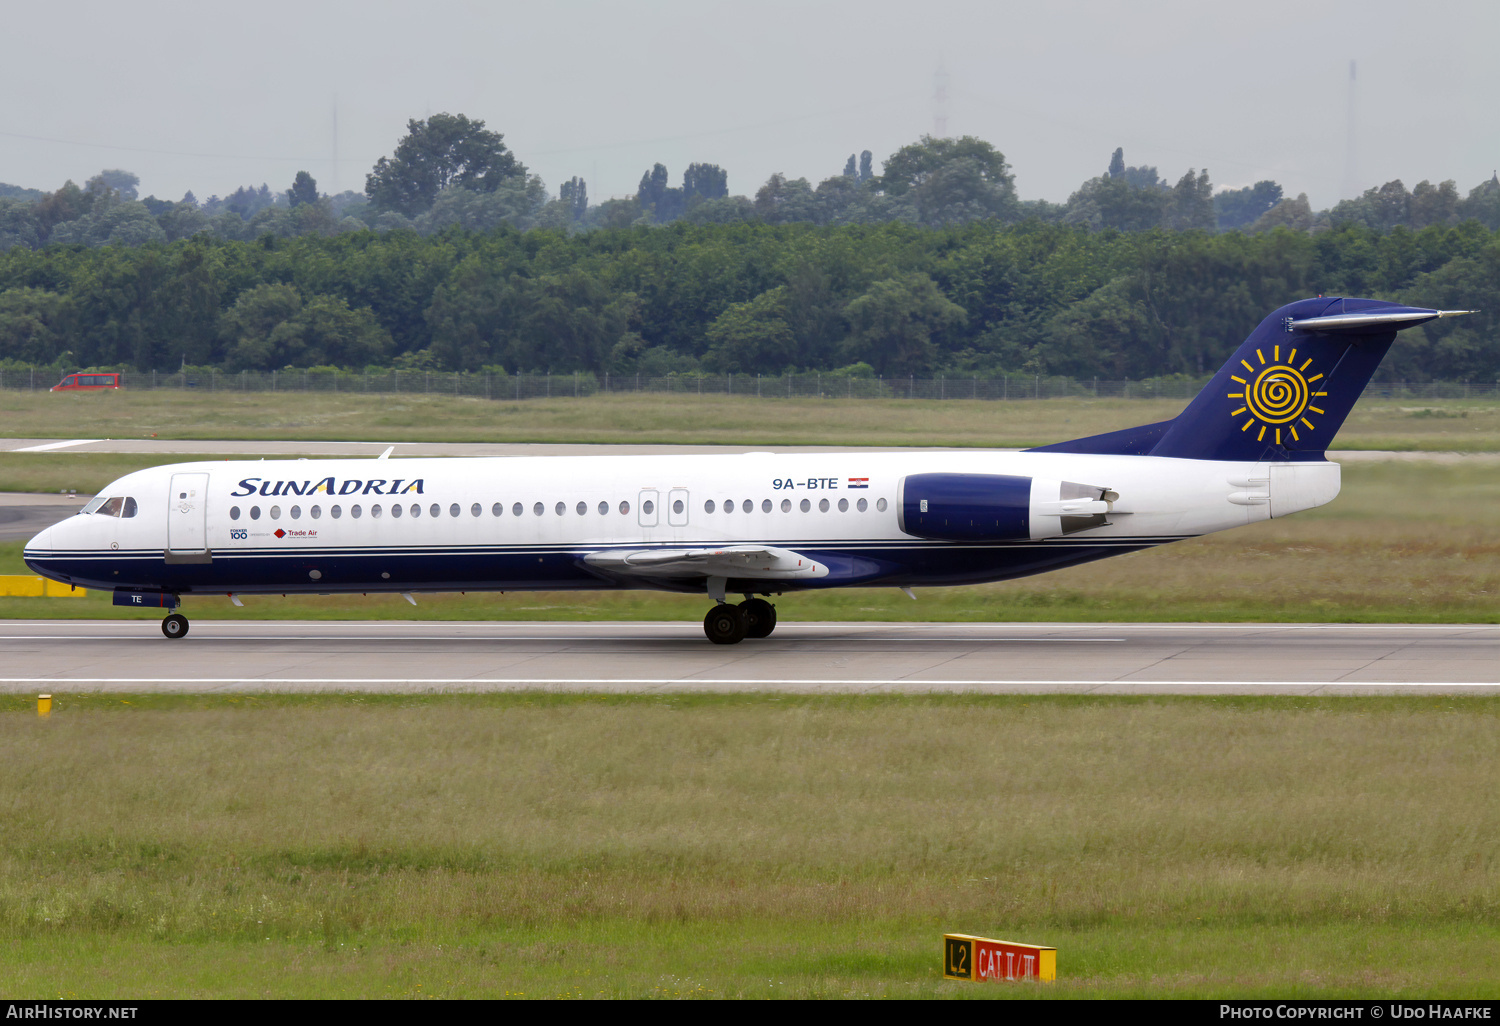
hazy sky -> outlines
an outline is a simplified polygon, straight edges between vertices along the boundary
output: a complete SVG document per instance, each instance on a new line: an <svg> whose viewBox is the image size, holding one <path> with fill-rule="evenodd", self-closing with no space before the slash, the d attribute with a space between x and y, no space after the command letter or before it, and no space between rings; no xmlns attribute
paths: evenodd
<svg viewBox="0 0 1500 1026"><path fill-rule="evenodd" d="M934 128L935 72L948 70L948 134L974 134L994 143L1013 164L1021 197L1061 201L1123 144L1129 164L1155 164L1173 182L1189 167L1208 167L1216 186L1239 186L1270 177L1322 208L1338 200L1345 183L1348 61L1358 60L1356 184L1455 178L1464 192L1500 166L1500 3L1369 0L981 3L948 0L608 2L203 2L68 3L0 0L7 45L0 71L0 181L46 189L117 166L141 175L141 193L175 199L191 188L200 199L261 181L284 190L300 168L313 173L323 191L361 187L372 162L392 150L408 119L446 110L484 119L552 190L573 174L587 179L592 199L634 192L643 170L660 160L678 185L687 162L704 160L727 168L731 192L751 194L773 171L817 181L840 172L849 153L869 148L877 160Z"/></svg>

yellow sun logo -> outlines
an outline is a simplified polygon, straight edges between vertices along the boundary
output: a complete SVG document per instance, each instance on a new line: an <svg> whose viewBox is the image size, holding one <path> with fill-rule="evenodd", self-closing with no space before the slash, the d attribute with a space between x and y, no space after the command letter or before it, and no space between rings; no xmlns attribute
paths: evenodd
<svg viewBox="0 0 1500 1026"><path fill-rule="evenodd" d="M1247 432L1259 425L1257 441L1265 441L1268 432L1274 432L1274 443L1280 446L1284 429L1293 441L1299 441L1298 424L1310 432L1315 427L1306 414L1323 414L1325 410L1313 405L1313 401L1327 396L1328 392L1315 390L1316 384L1324 375L1304 376L1312 361L1311 357L1297 365L1297 350L1293 348L1283 362L1278 345L1273 347L1272 359L1268 362L1262 349L1256 350L1260 368L1243 359L1239 361L1250 375L1249 379L1231 374L1232 380L1244 387L1244 391L1228 393L1228 398L1242 401L1243 405L1231 412L1232 417L1249 414L1241 429Z"/></svg>

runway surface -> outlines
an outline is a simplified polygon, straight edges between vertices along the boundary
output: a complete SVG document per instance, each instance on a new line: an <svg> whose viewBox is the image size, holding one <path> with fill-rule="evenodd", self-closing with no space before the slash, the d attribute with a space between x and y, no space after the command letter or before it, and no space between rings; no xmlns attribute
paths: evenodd
<svg viewBox="0 0 1500 1026"><path fill-rule="evenodd" d="M928 624L782 623L772 638L721 647L706 642L697 623L543 623L194 621L188 638L168 642L153 621L0 621L0 691L13 692L487 692L533 690L612 693L680 692L1234 694L1342 695L1401 693L1500 694L1500 625Z"/></svg>
<svg viewBox="0 0 1500 1026"><path fill-rule="evenodd" d="M90 496L28 493L0 493L0 541L28 540L47 527L77 513Z"/></svg>

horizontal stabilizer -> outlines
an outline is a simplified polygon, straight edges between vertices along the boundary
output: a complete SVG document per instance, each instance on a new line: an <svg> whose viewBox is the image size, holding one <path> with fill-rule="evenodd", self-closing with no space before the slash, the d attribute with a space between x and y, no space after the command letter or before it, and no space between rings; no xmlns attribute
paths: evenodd
<svg viewBox="0 0 1500 1026"><path fill-rule="evenodd" d="M1393 312L1370 312L1301 318L1287 318L1285 322L1288 331L1344 332L1357 333L1396 330L1414 326L1438 318L1459 316L1478 312L1471 310L1452 310L1406 309Z"/></svg>
<svg viewBox="0 0 1500 1026"><path fill-rule="evenodd" d="M829 572L827 567L794 551L767 546L733 545L724 547L685 549L605 550L584 555L584 562L594 568L614 574L655 577L712 577L750 579L808 579L826 577Z"/></svg>

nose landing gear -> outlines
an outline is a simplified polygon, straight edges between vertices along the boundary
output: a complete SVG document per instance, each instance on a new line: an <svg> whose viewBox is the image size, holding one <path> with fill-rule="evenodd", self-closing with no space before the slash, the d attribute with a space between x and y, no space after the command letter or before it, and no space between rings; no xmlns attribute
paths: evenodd
<svg viewBox="0 0 1500 1026"><path fill-rule="evenodd" d="M185 616L179 613L172 613L163 619L161 626L163 634L169 639L178 639L186 636L189 629L189 621Z"/></svg>
<svg viewBox="0 0 1500 1026"><path fill-rule="evenodd" d="M737 605L721 602L708 612L704 620L704 632L711 642L724 645L735 644L747 637L754 638L768 637L774 629L777 621L775 607L764 599L753 598Z"/></svg>

